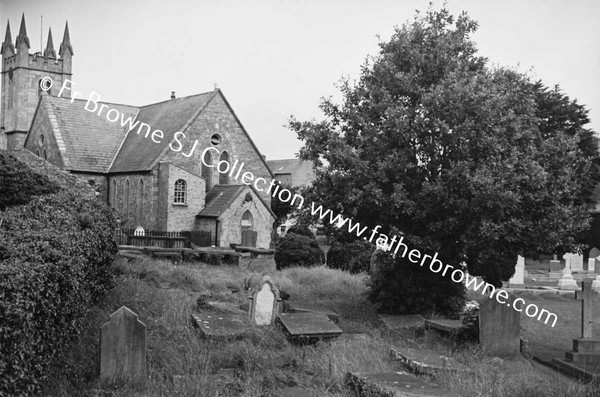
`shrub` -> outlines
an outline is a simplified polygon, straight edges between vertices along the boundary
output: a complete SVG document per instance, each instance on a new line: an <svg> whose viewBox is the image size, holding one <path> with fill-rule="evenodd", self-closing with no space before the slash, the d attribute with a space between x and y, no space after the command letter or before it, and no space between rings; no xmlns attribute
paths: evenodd
<svg viewBox="0 0 600 397"><path fill-rule="evenodd" d="M59 186L51 181L45 176L35 173L30 168L22 166L23 164L5 151L0 151L0 210L3 210L11 206L24 204L30 201L33 197L45 194L54 193L59 190Z"/></svg>
<svg viewBox="0 0 600 397"><path fill-rule="evenodd" d="M314 239L316 237L315 236L308 226L304 225L296 225L292 226L287 230L286 235L291 234L291 233L306 236Z"/></svg>
<svg viewBox="0 0 600 397"><path fill-rule="evenodd" d="M371 245L368 241L360 240L356 240L352 242L344 242L334 241L327 253L327 267L348 271L354 274L362 272L369 272L370 260L375 247Z"/></svg>
<svg viewBox="0 0 600 397"><path fill-rule="evenodd" d="M275 252L274 258L277 270L295 266L299 266L308 267L322 264L324 259L324 253L315 238L295 233L288 234L280 239Z"/></svg>
<svg viewBox="0 0 600 397"><path fill-rule="evenodd" d="M448 272L445 277L438 273L431 272L428 266L421 266L417 263L413 263L399 255L394 258L389 254L382 251L376 251L377 269L370 276L368 296L370 300L377 308L380 313L397 314L426 314L437 313L452 317L457 317L464 304L465 298L465 290L463 284L452 281Z"/></svg>
<svg viewBox="0 0 600 397"><path fill-rule="evenodd" d="M23 395L39 394L48 370L69 338L77 335L81 329L81 321L89 305L95 301L113 285L114 279L112 264L117 248L114 238L115 220L111 209L96 199L74 190L62 190L54 194L33 197L24 205L12 206L3 213L0 232L0 316L0 395Z"/></svg>

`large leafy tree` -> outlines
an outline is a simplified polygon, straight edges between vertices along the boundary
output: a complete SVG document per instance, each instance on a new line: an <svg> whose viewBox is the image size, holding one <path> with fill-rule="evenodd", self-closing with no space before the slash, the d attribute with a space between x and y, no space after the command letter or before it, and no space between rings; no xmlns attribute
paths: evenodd
<svg viewBox="0 0 600 397"><path fill-rule="evenodd" d="M587 110L556 89L552 90L511 69L488 67L487 59L478 55L475 43L470 38L478 25L464 13L456 17L442 9L432 10L397 29L389 41L380 43L380 54L366 61L358 82L342 81L343 102L339 105L326 98L321 105L325 120L302 122L292 118L289 126L305 144L299 153L303 159L315 161L317 169L312 193L323 205L372 227L379 224L387 234L402 233L412 246L426 253L438 252L443 262L457 265L464 260L471 275L481 275L487 281L497 286L512 276L518 254L529 255L554 252L559 246L569 250L575 243L574 236L589 225L587 197L595 181L594 164L598 158L592 132L583 128L587 121Z"/></svg>

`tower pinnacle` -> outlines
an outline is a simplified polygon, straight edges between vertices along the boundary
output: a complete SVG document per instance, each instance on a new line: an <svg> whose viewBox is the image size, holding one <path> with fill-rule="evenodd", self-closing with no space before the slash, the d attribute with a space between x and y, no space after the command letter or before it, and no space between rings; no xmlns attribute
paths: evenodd
<svg viewBox="0 0 600 397"><path fill-rule="evenodd" d="M27 36L25 21L24 13L23 13L19 32L18 36L16 38L16 47L19 48L21 42L25 43L26 44L28 49L30 48L30 44L29 39Z"/></svg>
<svg viewBox="0 0 600 397"><path fill-rule="evenodd" d="M68 20L65 25L65 29L63 39L61 44L59 48L59 54L62 58L64 53L65 54L68 49L71 55L75 54L73 52L72 46L70 42L70 38L68 26Z"/></svg>
<svg viewBox="0 0 600 397"><path fill-rule="evenodd" d="M45 58L51 57L56 58L56 52L54 48L52 35L51 28L49 28L49 30L47 42L47 46L43 54Z"/></svg>
<svg viewBox="0 0 600 397"><path fill-rule="evenodd" d="M7 20L7 25L5 37L4 41L0 49L0 54L6 54L6 49L10 49L11 50L13 55L15 54L15 49L13 44L12 39L10 28L10 24Z"/></svg>

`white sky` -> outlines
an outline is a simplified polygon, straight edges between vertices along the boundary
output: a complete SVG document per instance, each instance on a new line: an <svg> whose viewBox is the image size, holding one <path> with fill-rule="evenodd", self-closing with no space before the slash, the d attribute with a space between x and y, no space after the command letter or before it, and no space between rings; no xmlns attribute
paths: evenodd
<svg viewBox="0 0 600 397"><path fill-rule="evenodd" d="M294 134L284 126L291 115L301 120L323 117L318 108L321 96L340 97L334 84L343 76L358 77L361 65L367 55L377 53L378 36L387 41L396 27L413 17L416 9L426 11L429 0L284 0L182 0L169 2L162 0L0 0L0 39L4 39L7 19L10 19L13 41L18 33L21 15L25 13L32 52L40 49L40 16L43 16L43 47L45 47L48 27L52 27L55 47L57 51L63 36L65 19L68 23L74 51L73 70L77 90L87 95L94 90L105 101L135 105L144 105L169 99L172 90L179 97L209 91L218 84L262 153L269 159L294 157L301 145ZM500 1L448 0L448 6L455 15L463 9L480 24L474 38L482 54L498 65L518 66L521 71L531 70L547 85L560 84L566 94L590 108L591 128L600 132L600 0L504 0ZM434 0L433 5L439 8L442 2Z"/></svg>

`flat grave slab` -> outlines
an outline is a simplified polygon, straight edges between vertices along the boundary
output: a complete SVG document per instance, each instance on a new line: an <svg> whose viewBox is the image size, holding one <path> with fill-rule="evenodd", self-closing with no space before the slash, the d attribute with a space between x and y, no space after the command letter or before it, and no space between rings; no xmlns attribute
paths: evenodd
<svg viewBox="0 0 600 397"><path fill-rule="evenodd" d="M336 337L342 334L342 330L324 314L304 313L283 313L279 315L278 319L282 326L283 332L293 341L308 341L320 339L326 339Z"/></svg>
<svg viewBox="0 0 600 397"><path fill-rule="evenodd" d="M381 314L379 317L388 330L395 330L415 328L423 328L425 324L425 320L423 316L419 314L411 315L390 315Z"/></svg>
<svg viewBox="0 0 600 397"><path fill-rule="evenodd" d="M456 333L461 330L464 326L462 320L444 319L437 319L433 320L425 320L425 328L432 328L445 333Z"/></svg>
<svg viewBox="0 0 600 397"><path fill-rule="evenodd" d="M351 389L355 391L357 396L362 397L370 396L395 397L414 397L437 396L453 396L447 390L436 388L426 384L422 380L415 376L404 372L390 372L388 373L348 373L345 378L345 384Z"/></svg>
<svg viewBox="0 0 600 397"><path fill-rule="evenodd" d="M247 329L247 325L242 316L225 313L207 312L201 313L193 313L191 316L193 324L198 327L202 336L207 339L222 340L234 339L242 337L245 333Z"/></svg>
<svg viewBox="0 0 600 397"><path fill-rule="evenodd" d="M469 372L469 368L454 359L454 358L445 356L436 351L407 348L403 348L391 347L390 352L391 358L400 362L408 369L418 374L435 375L443 372L454 373L464 373Z"/></svg>
<svg viewBox="0 0 600 397"><path fill-rule="evenodd" d="M332 310L326 307L319 304L305 301L289 301L288 304L294 313L312 313L325 315L335 322L339 319L339 315Z"/></svg>

